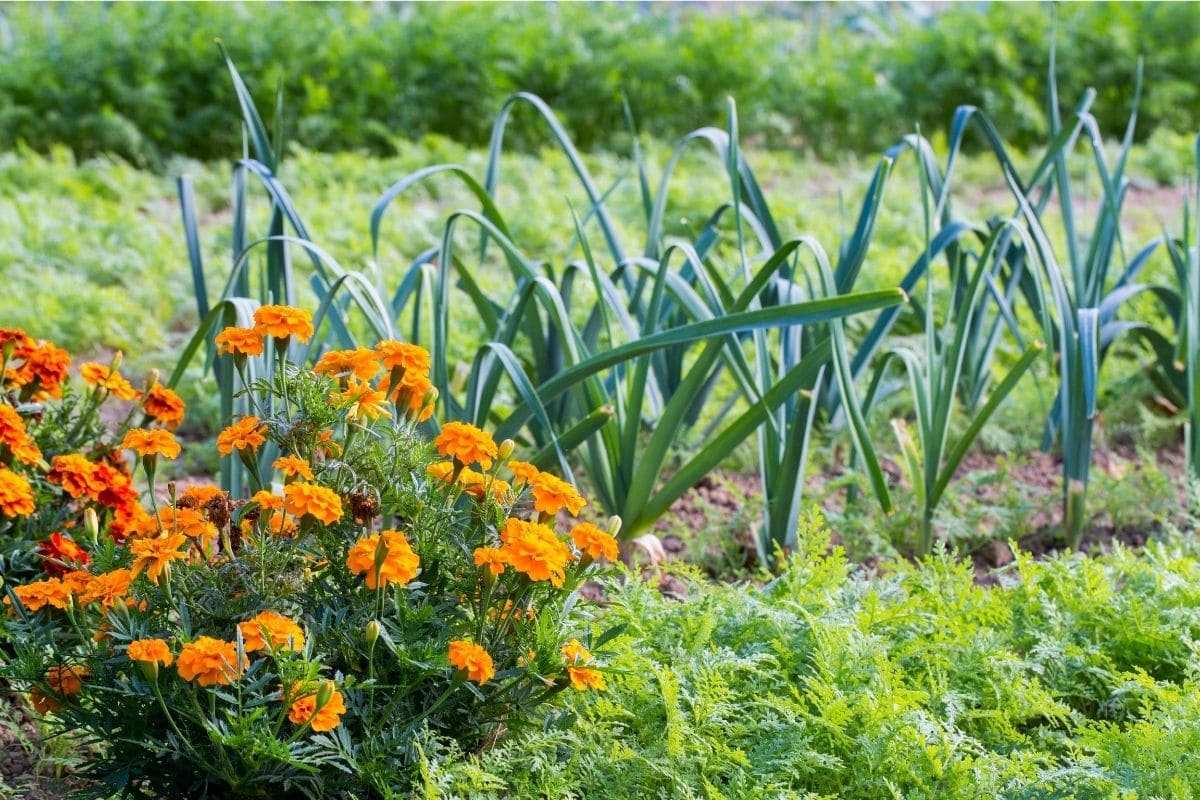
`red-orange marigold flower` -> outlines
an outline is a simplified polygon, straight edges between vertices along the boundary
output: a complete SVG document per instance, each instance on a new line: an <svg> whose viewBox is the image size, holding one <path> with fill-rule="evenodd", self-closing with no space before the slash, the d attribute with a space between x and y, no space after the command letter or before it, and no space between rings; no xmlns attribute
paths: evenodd
<svg viewBox="0 0 1200 800"><path fill-rule="evenodd" d="M202 686L228 685L238 678L244 671L247 664L238 662L236 644L207 636L201 636L182 647L177 660L177 670L183 679L197 682Z"/></svg>
<svg viewBox="0 0 1200 800"><path fill-rule="evenodd" d="M44 560L42 565L45 572L52 575L60 575L87 564L89 560L89 554L85 550L70 538L59 532L54 532L45 540L39 542L37 547L38 553Z"/></svg>
<svg viewBox="0 0 1200 800"><path fill-rule="evenodd" d="M42 342L35 346L22 351L25 361L18 371L18 379L23 386L35 383L46 394L53 397L61 397L61 385L69 373L71 361L69 353L49 342Z"/></svg>
<svg viewBox="0 0 1200 800"><path fill-rule="evenodd" d="M218 451L223 455L228 456L235 450L247 451L252 452L265 443L266 425L255 416L246 416L226 428L218 434L217 441Z"/></svg>
<svg viewBox="0 0 1200 800"><path fill-rule="evenodd" d="M85 667L77 665L56 665L49 668L45 677L47 685L56 694L62 696L75 695L83 690L83 679L89 674L89 670Z"/></svg>
<svg viewBox="0 0 1200 800"><path fill-rule="evenodd" d="M298 518L309 515L327 525L337 522L341 517L343 512L341 499L336 492L320 484L295 481L284 486L284 507L287 512Z"/></svg>
<svg viewBox="0 0 1200 800"><path fill-rule="evenodd" d="M302 343L308 341L314 333L310 312L304 310L282 305L263 305L254 311L255 330L262 335L280 339L291 337Z"/></svg>
<svg viewBox="0 0 1200 800"><path fill-rule="evenodd" d="M86 495L95 499L104 487L97 475L97 465L79 454L54 455L51 464L51 470L48 476L50 482L60 485L74 500Z"/></svg>
<svg viewBox="0 0 1200 800"><path fill-rule="evenodd" d="M452 666L464 673L468 679L476 682L481 685L485 683L495 675L493 660L486 650L481 646L465 639L451 642L449 646L449 661Z"/></svg>
<svg viewBox="0 0 1200 800"><path fill-rule="evenodd" d="M160 424L170 429L174 429L182 423L185 413L185 404L181 397L171 389L159 383L155 383L147 392L143 401L143 408L148 415Z"/></svg>

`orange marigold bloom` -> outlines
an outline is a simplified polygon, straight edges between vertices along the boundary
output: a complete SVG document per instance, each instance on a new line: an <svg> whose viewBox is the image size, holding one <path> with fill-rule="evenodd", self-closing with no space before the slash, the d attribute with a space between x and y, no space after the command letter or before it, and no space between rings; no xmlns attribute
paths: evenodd
<svg viewBox="0 0 1200 800"><path fill-rule="evenodd" d="M393 415L386 407L386 392L373 389L368 383L352 378L344 391L331 393L330 398L337 406L347 406L346 418L350 420L355 420L364 417L371 419L376 419L384 415L389 418Z"/></svg>
<svg viewBox="0 0 1200 800"><path fill-rule="evenodd" d="M401 369L408 373L415 373L425 375L429 373L431 364L430 353L424 348L413 344L392 340L385 340L377 343L375 347L384 367L389 370Z"/></svg>
<svg viewBox="0 0 1200 800"><path fill-rule="evenodd" d="M108 532L111 537L119 543L124 541L129 536L143 529L151 518L148 512L138 502L132 502L116 508Z"/></svg>
<svg viewBox="0 0 1200 800"><path fill-rule="evenodd" d="M131 641L125 654L132 661L147 663L156 663L167 667L173 662L174 657L166 641L154 638Z"/></svg>
<svg viewBox="0 0 1200 800"><path fill-rule="evenodd" d="M284 501L282 496L273 494L267 490L260 490L249 499L263 508L269 509L282 510Z"/></svg>
<svg viewBox="0 0 1200 800"><path fill-rule="evenodd" d="M578 691L583 691L590 688L602 691L606 689L605 679L603 674L597 670L586 667L594 660L592 656L577 639L573 639L562 647L562 654L567 663L567 672L573 687Z"/></svg>
<svg viewBox="0 0 1200 800"><path fill-rule="evenodd" d="M619 546L617 540L606 531L590 523L581 523L573 528L570 533L570 537L580 552L592 559L604 558L610 561L615 561L619 554Z"/></svg>
<svg viewBox="0 0 1200 800"><path fill-rule="evenodd" d="M328 698L318 710L318 690L305 689L298 684L293 685L291 694L305 693L293 702L290 707L288 717L293 724L302 725L309 722L312 732L326 732L332 730L340 725L340 717L346 713L343 696L333 686L332 681L326 682Z"/></svg>
<svg viewBox="0 0 1200 800"><path fill-rule="evenodd" d="M80 598L83 603L99 602L103 608L108 609L116 602L124 598L128 591L133 579L133 575L130 569L118 569L99 574L91 577Z"/></svg>
<svg viewBox="0 0 1200 800"><path fill-rule="evenodd" d="M147 414L161 424L171 429L178 427L183 421L185 413L185 404L181 397L171 389L156 382L147 392L143 401L143 408Z"/></svg>
<svg viewBox="0 0 1200 800"><path fill-rule="evenodd" d="M426 373L405 371L395 388L391 387L390 375L384 376L379 383L379 389L387 392L390 400L406 410L408 416L419 422L423 422L432 416L434 406L426 404L426 400L433 387Z"/></svg>
<svg viewBox="0 0 1200 800"><path fill-rule="evenodd" d="M249 620L239 623L238 628L243 638L244 651L248 653L268 649L281 649L299 652L304 648L305 636L303 629L292 619L272 611L264 611Z"/></svg>
<svg viewBox="0 0 1200 800"><path fill-rule="evenodd" d="M220 487L214 484L191 484L177 497L180 505L187 503L196 508L202 508L214 499L224 494Z"/></svg>
<svg viewBox="0 0 1200 800"><path fill-rule="evenodd" d="M324 353L313 368L314 372L336 378L344 378L348 376L352 376L364 381L372 379L380 371L380 365L375 351L363 348L347 350L332 350Z"/></svg>
<svg viewBox="0 0 1200 800"><path fill-rule="evenodd" d="M352 574L364 574L367 588L373 589L393 583L403 586L415 578L419 570L420 561L401 531L385 530L380 533L359 539L350 550L346 559L346 565Z"/></svg>
<svg viewBox="0 0 1200 800"><path fill-rule="evenodd" d="M526 462L513 460L508 462L506 466L510 470L514 477L514 482L518 484L531 484L542 472L531 464Z"/></svg>
<svg viewBox="0 0 1200 800"><path fill-rule="evenodd" d="M177 668L180 676L187 681L196 681L202 686L228 685L238 678L246 668L245 662L238 663L236 644L207 636L201 636L183 646L177 660Z"/></svg>
<svg viewBox="0 0 1200 800"><path fill-rule="evenodd" d="M178 534L193 539L199 540L202 544L206 544L218 535L217 529L205 516L202 511L193 508L165 506L159 509L155 534L160 531L164 534L174 535Z"/></svg>
<svg viewBox="0 0 1200 800"><path fill-rule="evenodd" d="M571 484L549 473L541 472L529 483L534 500L534 509L540 513L553 515L565 508L573 515L577 515L587 502Z"/></svg>
<svg viewBox="0 0 1200 800"><path fill-rule="evenodd" d="M223 430L217 437L217 447L221 455L227 456L231 454L233 450L248 451L252 452L265 443L266 425L255 416L246 416Z"/></svg>
<svg viewBox="0 0 1200 800"><path fill-rule="evenodd" d="M187 544L187 538L183 533L146 538L139 538L129 543L129 550L135 556L131 568L133 578L145 571L151 581L157 584L161 573L169 569L171 561L186 559L187 551L179 549Z"/></svg>
<svg viewBox="0 0 1200 800"><path fill-rule="evenodd" d="M548 580L556 587L561 587L565 580L565 567L573 558L570 548L556 537L553 531L544 525L509 517L501 533L502 549L508 564L534 581Z"/></svg>
<svg viewBox="0 0 1200 800"><path fill-rule="evenodd" d="M45 678L47 684L54 693L61 696L75 695L83 690L83 679L89 674L89 670L85 667L77 665L56 665L50 667L47 672Z"/></svg>
<svg viewBox="0 0 1200 800"><path fill-rule="evenodd" d="M4 328L0 327L0 351L7 348L11 348L10 352L16 352L34 347L34 340L23 330L16 328Z"/></svg>
<svg viewBox="0 0 1200 800"><path fill-rule="evenodd" d="M57 577L20 586L14 586L13 591L23 606L30 612L35 612L47 606L61 610L66 609L70 602L71 588L62 580ZM10 602L6 596L5 603Z"/></svg>
<svg viewBox="0 0 1200 800"><path fill-rule="evenodd" d="M71 361L69 353L49 342L42 342L36 346L23 350L25 362L18 371L18 379L23 387L34 383L46 394L53 397L61 397L61 385L69 373Z"/></svg>
<svg viewBox="0 0 1200 800"><path fill-rule="evenodd" d="M475 471L464 466L459 472L457 482L463 491L479 499L483 499L489 487L494 498L499 501L503 500L511 489L507 482ZM449 461L432 463L427 469L427 474L433 479L449 483L454 472L454 463Z"/></svg>
<svg viewBox="0 0 1200 800"><path fill-rule="evenodd" d="M121 444L122 449L130 449L136 451L141 457L154 456L161 456L165 458L172 459L179 455L181 447L173 434L166 430L133 428L127 432Z"/></svg>
<svg viewBox="0 0 1200 800"><path fill-rule="evenodd" d="M9 517L28 516L35 511L34 497L30 483L25 477L6 468L0 467L0 513Z"/></svg>
<svg viewBox="0 0 1200 800"><path fill-rule="evenodd" d="M138 399L141 393L115 369L108 365L96 362L88 362L80 366L80 375L85 382L107 392L113 396L123 400L130 401Z"/></svg>
<svg viewBox="0 0 1200 800"><path fill-rule="evenodd" d="M96 499L104 486L97 474L97 465L79 454L54 455L51 464L51 470L48 476L50 482L60 485L72 498L77 499L85 495Z"/></svg>
<svg viewBox="0 0 1200 800"><path fill-rule="evenodd" d="M340 455L342 451L340 446L337 442L333 441L333 430L324 430L317 435L314 447L314 450L318 451L328 457L335 457Z"/></svg>
<svg viewBox="0 0 1200 800"><path fill-rule="evenodd" d="M310 481L314 479L314 475L310 466L305 460L296 456L284 456L275 460L272 465L274 469L278 470L286 476L291 478L300 477Z"/></svg>
<svg viewBox="0 0 1200 800"><path fill-rule="evenodd" d="M214 341L218 347L218 352L222 354L249 356L257 356L262 355L264 348L262 333L256 328L227 327L216 336Z"/></svg>
<svg viewBox="0 0 1200 800"><path fill-rule="evenodd" d="M6 446L16 461L28 465L37 464L43 456L32 438L28 434L24 420L16 410L7 404L0 403L0 459L2 459L2 451Z"/></svg>
<svg viewBox="0 0 1200 800"><path fill-rule="evenodd" d="M263 305L254 311L255 330L262 335L282 339L293 337L300 342L306 342L312 337L314 330L311 321L311 315L308 311L281 305Z"/></svg>
<svg viewBox="0 0 1200 800"><path fill-rule="evenodd" d="M60 579L64 588L68 593L76 595L82 594L93 576L85 570L73 570L62 575Z"/></svg>
<svg viewBox="0 0 1200 800"><path fill-rule="evenodd" d="M45 540L39 542L37 547L38 553L43 559L43 570L52 575L61 575L73 569L88 564L89 556L85 550L70 538L59 532L54 532Z"/></svg>
<svg viewBox="0 0 1200 800"><path fill-rule="evenodd" d="M507 562L505 554L501 549L490 547L481 547L475 549L473 553L475 566L486 567L492 576L497 576L503 573Z"/></svg>
<svg viewBox="0 0 1200 800"><path fill-rule="evenodd" d="M139 493L133 485L129 475L107 463L97 463L92 478L96 485L100 487L94 498L101 504L112 509L116 509L138 503Z"/></svg>
<svg viewBox="0 0 1200 800"><path fill-rule="evenodd" d="M327 525L337 522L341 517L343 512L341 499L336 492L320 484L304 482L292 482L284 487L284 507L287 512L300 519L307 514Z"/></svg>
<svg viewBox="0 0 1200 800"><path fill-rule="evenodd" d="M477 463L484 469L489 469L498 451L497 445L491 436L473 425L460 422L447 422L433 442L442 456L451 457L465 465Z"/></svg>
<svg viewBox="0 0 1200 800"><path fill-rule="evenodd" d="M465 673L467 678L481 685L485 683L495 675L494 665L491 657L483 647L465 639L451 642L449 646L449 662L455 668Z"/></svg>
<svg viewBox="0 0 1200 800"><path fill-rule="evenodd" d="M62 709L62 704L56 700L41 693L38 689L35 688L30 691L30 700L36 712L41 715L45 715L52 712L56 712Z"/></svg>

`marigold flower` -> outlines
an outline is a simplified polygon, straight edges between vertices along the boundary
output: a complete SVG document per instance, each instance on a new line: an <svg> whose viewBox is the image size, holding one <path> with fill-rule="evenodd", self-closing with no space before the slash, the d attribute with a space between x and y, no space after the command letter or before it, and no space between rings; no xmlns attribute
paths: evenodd
<svg viewBox="0 0 1200 800"><path fill-rule="evenodd" d="M566 509L573 515L577 515L587 502L571 484L549 473L541 472L529 483L534 500L534 509L540 513L551 515L557 514L561 509Z"/></svg>
<svg viewBox="0 0 1200 800"><path fill-rule="evenodd" d="M449 662L455 668L465 673L467 679L474 681L481 685L494 677L495 673L493 661L491 657L483 647L465 639L451 642L449 646Z"/></svg>
<svg viewBox="0 0 1200 800"><path fill-rule="evenodd" d="M235 450L252 452L265 443L266 425L255 416L245 416L219 433L217 439L217 447L221 455L228 456Z"/></svg>
<svg viewBox="0 0 1200 800"><path fill-rule="evenodd" d="M168 666L175 660L167 642L161 639L153 638L132 641L127 648L126 655L132 661Z"/></svg>
<svg viewBox="0 0 1200 800"><path fill-rule="evenodd" d="M73 569L88 564L89 556L85 550L70 538L59 532L55 532L37 545L38 554L43 558L43 570L52 575L61 575Z"/></svg>
<svg viewBox="0 0 1200 800"><path fill-rule="evenodd" d="M590 523L581 523L573 528L570 533L570 537L580 552L592 559L604 558L610 561L617 560L619 553L619 546L617 540L607 532Z"/></svg>
<svg viewBox="0 0 1200 800"><path fill-rule="evenodd" d="M506 481L465 468L459 474L459 482L462 486L464 491L478 499L483 499L489 488L494 499L501 502L508 494L511 488Z"/></svg>
<svg viewBox="0 0 1200 800"><path fill-rule="evenodd" d="M61 397L61 384L69 374L71 359L68 352L48 342L42 342L35 346L23 350L24 363L17 372L17 380L24 388L32 385L46 395L56 397ZM34 396L39 395L36 390Z"/></svg>
<svg viewBox="0 0 1200 800"><path fill-rule="evenodd" d="M122 449L128 449L136 451L141 457L160 456L171 460L180 454L181 447L173 434L166 430L133 428L127 432L121 444Z"/></svg>
<svg viewBox="0 0 1200 800"><path fill-rule="evenodd" d="M267 490L260 490L253 495L250 500L265 509L282 510L284 501L282 496L273 494Z"/></svg>
<svg viewBox="0 0 1200 800"><path fill-rule="evenodd" d="M534 581L549 580L554 587L561 587L565 580L565 567L573 558L570 548L556 537L553 531L544 525L509 517L501 533L502 549L508 564Z"/></svg>
<svg viewBox="0 0 1200 800"><path fill-rule="evenodd" d="M190 484L178 495L177 506L182 507L189 507L199 509L203 508L211 501L224 495L220 487L214 484Z"/></svg>
<svg viewBox="0 0 1200 800"><path fill-rule="evenodd" d="M497 445L490 435L473 425L459 422L447 422L433 442L441 455L453 458L460 463L466 465L478 463L482 469L489 469L497 453Z"/></svg>
<svg viewBox="0 0 1200 800"><path fill-rule="evenodd" d="M218 353L239 356L258 356L262 355L264 348L262 333L256 328L227 327L216 336L214 341L218 348Z"/></svg>
<svg viewBox="0 0 1200 800"><path fill-rule="evenodd" d="M300 477L310 481L314 479L314 475L310 466L305 460L296 456L284 456L275 460L272 465L274 469L278 470L289 478Z"/></svg>
<svg viewBox="0 0 1200 800"><path fill-rule="evenodd" d="M328 698L322 706L318 708L318 693L325 693L318 689L305 694L294 701L290 707L288 717L292 723L299 726L308 723L313 732L326 732L334 729L340 725L340 717L347 711L342 694L332 687L332 682L326 682ZM302 688L299 684L294 684L292 690L293 697L297 693L311 691Z"/></svg>
<svg viewBox="0 0 1200 800"><path fill-rule="evenodd" d="M354 420L364 417L368 419L376 419L382 416L390 418L392 414L386 407L386 392L373 389L368 383L352 378L344 391L330 393L330 399L338 406L345 406L347 420Z"/></svg>
<svg viewBox="0 0 1200 800"><path fill-rule="evenodd" d="M141 393L115 369L110 366L96 362L88 362L80 366L80 375L85 382L122 400L131 401L138 399Z"/></svg>
<svg viewBox="0 0 1200 800"><path fill-rule="evenodd" d="M46 579L28 584L13 587L13 592L24 607L31 612L35 612L49 606L64 611L69 604L72 592L70 587L63 581L57 578ZM5 603L10 602L6 596Z"/></svg>
<svg viewBox="0 0 1200 800"><path fill-rule="evenodd" d="M183 680L196 681L202 686L228 685L238 678L246 668L245 662L238 663L236 644L207 636L201 636L183 646L177 659L177 669Z"/></svg>
<svg viewBox="0 0 1200 800"><path fill-rule="evenodd" d="M593 660L593 656L582 645L577 639L573 639L562 647L562 654L567 663L567 672L573 687L578 691L584 691L590 688L601 691L606 689L605 679L603 673L587 667Z"/></svg>
<svg viewBox="0 0 1200 800"><path fill-rule="evenodd" d="M500 548L486 547L475 548L473 553L475 566L484 567L494 576L498 576L504 572L507 561L505 553Z"/></svg>
<svg viewBox="0 0 1200 800"><path fill-rule="evenodd" d="M336 492L320 484L295 481L284 486L284 509L299 519L308 514L326 525L334 524L342 517L342 501Z"/></svg>
<svg viewBox="0 0 1200 800"><path fill-rule="evenodd" d="M26 465L35 465L41 460L42 455L35 442L28 434L24 420L16 410L8 405L0 403L0 460L4 460L2 450L7 447L15 460Z"/></svg>
<svg viewBox="0 0 1200 800"><path fill-rule="evenodd" d="M80 598L83 603L99 602L104 609L109 609L115 603L125 597L133 580L133 575L130 569L117 569L108 572L99 574L91 577Z"/></svg>
<svg viewBox="0 0 1200 800"><path fill-rule="evenodd" d="M147 392L143 400L143 408L147 414L159 423L170 429L174 429L182 423L185 413L185 404L181 397L171 389L159 383L155 383Z"/></svg>
<svg viewBox="0 0 1200 800"><path fill-rule="evenodd" d="M69 594L80 595L84 592L92 577L91 573L84 570L74 570L64 574L59 578L64 588Z"/></svg>
<svg viewBox="0 0 1200 800"><path fill-rule="evenodd" d="M272 611L264 611L249 620L239 623L238 628L243 638L244 651L248 653L268 649L281 649L299 652L304 648L305 636L303 629L292 619Z"/></svg>
<svg viewBox="0 0 1200 800"><path fill-rule="evenodd" d="M138 502L132 502L116 508L107 533L118 543L124 542L131 535L135 534L144 529L152 518L148 512Z"/></svg>
<svg viewBox="0 0 1200 800"><path fill-rule="evenodd" d="M9 517L28 516L34 513L35 509L34 497L30 483L25 477L6 468L0 467L0 513Z"/></svg>
<svg viewBox="0 0 1200 800"><path fill-rule="evenodd" d="M129 550L135 556L131 566L132 576L136 577L144 571L152 582L157 584L162 571L169 570L171 561L186 559L187 551L179 549L187 544L187 537L182 534L175 534L136 539L129 544Z"/></svg>
<svg viewBox="0 0 1200 800"><path fill-rule="evenodd" d="M372 379L379 371L381 366L375 351L363 348L347 350L332 350L324 353L313 368L314 372L336 378L344 378L350 375L364 381Z"/></svg>
<svg viewBox="0 0 1200 800"><path fill-rule="evenodd" d="M55 455L51 462L51 470L47 477L50 482L60 485L72 498L77 499L86 495L95 499L104 487L97 473L97 465L80 454Z"/></svg>
<svg viewBox="0 0 1200 800"><path fill-rule="evenodd" d="M532 464L521 461L513 460L508 462L506 466L510 470L514 477L514 482L519 485L532 483L542 472Z"/></svg>
<svg viewBox="0 0 1200 800"><path fill-rule="evenodd" d="M350 550L346 559L346 565L352 574L364 574L366 585L370 590L390 584L405 585L417 576L419 569L420 561L401 531L385 530L380 533L359 539Z"/></svg>
<svg viewBox="0 0 1200 800"><path fill-rule="evenodd" d="M218 535L217 528L204 515L200 510L192 508L165 506L158 510L155 534L159 532L172 535L179 534L191 539L197 539L202 545L206 545Z"/></svg>
<svg viewBox="0 0 1200 800"><path fill-rule="evenodd" d="M0 327L0 351L8 350L10 354L26 349L34 347L34 340L24 331L18 328L4 328Z"/></svg>
<svg viewBox="0 0 1200 800"><path fill-rule="evenodd" d="M92 479L99 489L94 496L96 501L108 508L117 509L137 503L139 496L137 489L133 486L130 476L124 472L106 463L97 463L93 472Z"/></svg>
<svg viewBox="0 0 1200 800"><path fill-rule="evenodd" d="M50 667L45 676L46 683L55 694L62 696L68 696L80 693L83 688L83 680L89 673L88 668L78 665L56 665Z"/></svg>
<svg viewBox="0 0 1200 800"><path fill-rule="evenodd" d="M37 713L44 716L49 713L58 711L62 709L62 704L53 698L42 694L36 687L30 691L30 700L32 705Z"/></svg>
<svg viewBox="0 0 1200 800"><path fill-rule="evenodd" d="M430 372L431 361L429 352L424 348L417 345L393 340L386 340L376 343L375 349L379 356L385 369L392 370L401 369L408 373L426 375Z"/></svg>
<svg viewBox="0 0 1200 800"><path fill-rule="evenodd" d="M314 330L311 321L311 315L308 311L281 305L263 305L254 311L255 330L262 335L278 339L293 337L301 343L306 342L312 337Z"/></svg>
<svg viewBox="0 0 1200 800"><path fill-rule="evenodd" d="M434 387L425 372L415 372L405 371L395 387L391 387L391 376L387 375L380 380L378 388L388 393L389 399L404 410L408 418L423 422L432 416L434 406L426 401Z"/></svg>

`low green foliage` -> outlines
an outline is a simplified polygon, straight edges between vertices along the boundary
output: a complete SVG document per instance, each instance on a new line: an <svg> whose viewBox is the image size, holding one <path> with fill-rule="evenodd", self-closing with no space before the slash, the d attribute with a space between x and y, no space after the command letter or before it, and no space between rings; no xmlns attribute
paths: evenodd
<svg viewBox="0 0 1200 800"><path fill-rule="evenodd" d="M855 573L810 517L788 572L764 588L692 584L684 601L665 600L651 587L634 580L612 598L608 619L629 623L628 635L616 646L612 664L626 673L601 697L571 704L579 719L575 727L516 737L481 757L428 748L428 797L695 798L829 798L873 800L882 797L954 799L1194 797L1200 778L1200 708L1193 638L1200 627L1200 559L1192 545L1156 544L1139 556L1123 549L1096 559L1065 557L1038 563L1022 555L997 587L979 588L970 567L938 554L916 568L898 562L876 580Z"/></svg>

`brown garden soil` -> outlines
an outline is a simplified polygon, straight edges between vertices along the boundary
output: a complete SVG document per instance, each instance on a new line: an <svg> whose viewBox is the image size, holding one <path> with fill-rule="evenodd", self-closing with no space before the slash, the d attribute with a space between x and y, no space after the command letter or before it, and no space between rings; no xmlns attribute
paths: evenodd
<svg viewBox="0 0 1200 800"><path fill-rule="evenodd" d="M39 758L40 735L31 711L21 695L0 692L0 789L15 792L13 796L29 800L58 800L82 785L68 775L56 776L53 767Z"/></svg>

